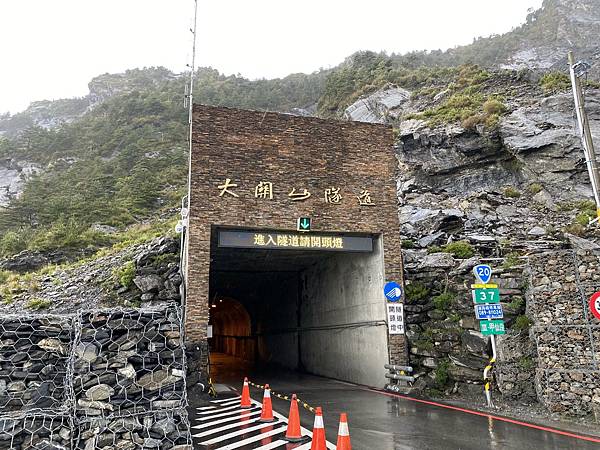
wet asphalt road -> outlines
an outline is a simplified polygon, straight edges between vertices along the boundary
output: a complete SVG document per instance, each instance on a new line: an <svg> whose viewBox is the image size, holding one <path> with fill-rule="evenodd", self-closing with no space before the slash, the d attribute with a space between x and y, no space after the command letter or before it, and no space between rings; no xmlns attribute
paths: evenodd
<svg viewBox="0 0 600 450"><path fill-rule="evenodd" d="M229 358L218 355L212 355L212 374L215 382L233 387L240 390L244 374L257 384L270 383L272 390L284 393L295 393L312 406L322 406L328 441L336 443L339 414L346 411L348 415L352 445L355 450L368 449L378 450L447 449L475 450L488 449L516 450L531 449L600 449L600 444L501 421L493 418L479 416L382 394L363 387L313 376L278 370L266 369L258 370L237 361L233 367ZM289 402L273 398L273 409L286 416L289 409ZM312 430L314 415L307 410L301 409L301 421L303 426ZM250 396L259 402L262 398L262 391L252 388Z"/></svg>

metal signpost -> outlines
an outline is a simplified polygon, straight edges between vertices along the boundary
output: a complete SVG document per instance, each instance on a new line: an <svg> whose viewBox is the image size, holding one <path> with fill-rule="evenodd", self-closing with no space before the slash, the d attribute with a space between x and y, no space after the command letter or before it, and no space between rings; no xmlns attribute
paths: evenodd
<svg viewBox="0 0 600 450"><path fill-rule="evenodd" d="M486 367L484 371L485 391L488 407L492 406L490 390L490 383L488 377L493 364L496 360L497 353L496 348L495 336L505 334L505 328L503 318L503 311L500 302L500 293L497 285L490 283L492 272L490 265L476 265L473 270L477 283L471 286L476 317L480 322L480 331L485 336L490 336L493 354L489 364Z"/></svg>

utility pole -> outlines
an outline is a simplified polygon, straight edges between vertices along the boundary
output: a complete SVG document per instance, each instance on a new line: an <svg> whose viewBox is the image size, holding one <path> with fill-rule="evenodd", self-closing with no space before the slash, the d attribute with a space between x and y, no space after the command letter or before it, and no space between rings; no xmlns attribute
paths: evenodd
<svg viewBox="0 0 600 450"><path fill-rule="evenodd" d="M568 54L569 66L578 124L584 153L589 175L596 204L597 217L596 220L600 219L600 176L592 136L589 125L589 121L585 109L585 100L582 90L580 78L586 74L590 67L586 62L575 62L573 54L571 50Z"/></svg>

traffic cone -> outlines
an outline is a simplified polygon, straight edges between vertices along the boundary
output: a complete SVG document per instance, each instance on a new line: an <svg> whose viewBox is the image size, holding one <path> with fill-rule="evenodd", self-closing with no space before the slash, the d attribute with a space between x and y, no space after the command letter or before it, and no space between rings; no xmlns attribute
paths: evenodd
<svg viewBox="0 0 600 450"><path fill-rule="evenodd" d="M327 450L326 445L326 441L324 425L321 407L317 407L316 412L314 424L312 440L310 450Z"/></svg>
<svg viewBox="0 0 600 450"><path fill-rule="evenodd" d="M297 399L297 395L293 393L291 402L290 407L287 430L284 439L289 442L300 442L305 440L306 438L302 436L299 414Z"/></svg>
<svg viewBox="0 0 600 450"><path fill-rule="evenodd" d="M244 380L241 399L240 407L243 409L248 409L252 407L251 399L250 398L249 386L247 377L245 377Z"/></svg>
<svg viewBox="0 0 600 450"><path fill-rule="evenodd" d="M336 450L351 450L351 444L348 425L347 418L347 414L343 412L340 416L340 421L339 425L338 438L336 448Z"/></svg>
<svg viewBox="0 0 600 450"><path fill-rule="evenodd" d="M272 404L270 392L270 388L268 384L265 385L262 407L262 410L259 422L273 422L276 420L273 415Z"/></svg>

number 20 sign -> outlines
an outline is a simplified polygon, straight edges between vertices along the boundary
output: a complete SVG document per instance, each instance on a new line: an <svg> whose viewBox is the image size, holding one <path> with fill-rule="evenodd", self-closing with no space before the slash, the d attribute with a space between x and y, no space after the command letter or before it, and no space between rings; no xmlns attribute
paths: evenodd
<svg viewBox="0 0 600 450"><path fill-rule="evenodd" d="M483 284L487 284L490 281L492 273L492 270L490 266L481 264L474 267L473 270L475 276L478 281Z"/></svg>

